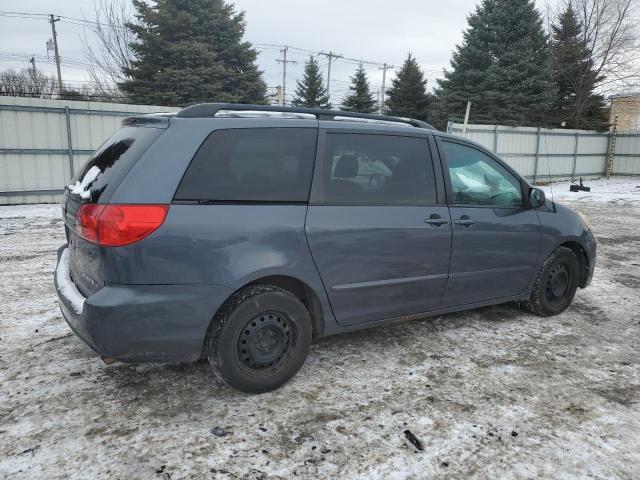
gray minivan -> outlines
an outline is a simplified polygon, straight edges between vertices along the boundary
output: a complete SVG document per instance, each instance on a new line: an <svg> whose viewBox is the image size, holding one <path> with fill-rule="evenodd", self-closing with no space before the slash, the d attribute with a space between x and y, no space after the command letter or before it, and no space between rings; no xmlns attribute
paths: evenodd
<svg viewBox="0 0 640 480"><path fill-rule="evenodd" d="M513 301L544 317L560 313L571 303L577 288L590 284L596 257L596 241L584 217L550 200L496 156L476 143L437 131L424 122L377 115L257 105L199 104L168 115L131 116L95 153L65 192L62 205L67 243L59 250L55 282L63 315L74 332L105 359L129 362L196 360L206 356L219 378L244 392L265 392L281 386L301 368L313 339L392 322Z"/></svg>

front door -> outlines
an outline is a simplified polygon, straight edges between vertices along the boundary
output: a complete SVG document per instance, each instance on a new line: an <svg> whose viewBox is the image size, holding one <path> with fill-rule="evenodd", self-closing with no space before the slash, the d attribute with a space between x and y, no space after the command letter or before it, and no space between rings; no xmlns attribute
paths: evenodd
<svg viewBox="0 0 640 480"><path fill-rule="evenodd" d="M318 158L306 224L307 239L337 320L341 325L353 325L428 311L440 307L448 273L451 242L451 226L448 209L437 197L435 176L427 139L423 137L394 135L320 130Z"/></svg>
<svg viewBox="0 0 640 480"><path fill-rule="evenodd" d="M444 296L444 307L450 307L514 296L524 293L535 273L541 241L541 230L537 212L533 209L526 208L520 179L496 159L478 147L461 141L438 138L438 148L444 159L443 166L448 183L450 212L453 222L453 237L450 273Z"/></svg>

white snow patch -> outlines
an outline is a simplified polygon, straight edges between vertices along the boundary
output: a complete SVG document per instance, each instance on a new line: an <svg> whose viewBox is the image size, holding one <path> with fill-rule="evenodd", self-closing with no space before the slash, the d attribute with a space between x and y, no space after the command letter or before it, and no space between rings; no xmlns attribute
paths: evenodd
<svg viewBox="0 0 640 480"><path fill-rule="evenodd" d="M54 204L43 204L21 205L14 205L0 206L0 219L19 218L35 218L39 217L54 218L61 217L62 214L60 204L56 203Z"/></svg>
<svg viewBox="0 0 640 480"><path fill-rule="evenodd" d="M56 272L56 279L60 292L70 303L75 313L79 315L82 314L85 298L78 290L70 277L69 260L69 253L67 248L65 248L60 258Z"/></svg>
<svg viewBox="0 0 640 480"><path fill-rule="evenodd" d="M88 199L90 196L90 192L89 188L94 181L97 177L102 172L99 167L93 166L87 171L81 181L76 181L75 185L69 185L68 187L71 193L79 195L82 199Z"/></svg>

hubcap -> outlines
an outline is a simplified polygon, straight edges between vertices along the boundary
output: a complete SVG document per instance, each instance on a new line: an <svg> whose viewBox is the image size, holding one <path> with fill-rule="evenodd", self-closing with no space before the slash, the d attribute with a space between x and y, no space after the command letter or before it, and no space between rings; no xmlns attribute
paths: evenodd
<svg viewBox="0 0 640 480"><path fill-rule="evenodd" d="M247 323L240 335L237 346L238 357L245 366L252 370L263 370L277 365L285 356L288 351L293 340L293 330L290 323L285 315L279 312L270 312L255 317Z"/></svg>
<svg viewBox="0 0 640 480"><path fill-rule="evenodd" d="M568 290L570 282L570 273L566 264L561 263L554 266L549 273L546 283L546 293L547 299L554 302L562 299Z"/></svg>

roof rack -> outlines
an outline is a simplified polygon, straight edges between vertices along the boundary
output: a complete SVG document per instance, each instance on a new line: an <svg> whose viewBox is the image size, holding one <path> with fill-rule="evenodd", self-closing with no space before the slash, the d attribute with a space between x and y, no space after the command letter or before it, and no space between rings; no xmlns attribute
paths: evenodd
<svg viewBox="0 0 640 480"><path fill-rule="evenodd" d="M322 109L303 108L269 105L236 104L222 103L204 103L187 107L181 110L175 115L179 118L200 118L213 117L219 113L223 116L231 117L234 112L243 112L257 116L270 116L269 113L276 114L281 117L290 118L310 118L314 117L319 120L362 121L367 121L373 123L379 123L392 124L397 123L425 129L436 130L429 124L419 120L381 115Z"/></svg>

